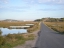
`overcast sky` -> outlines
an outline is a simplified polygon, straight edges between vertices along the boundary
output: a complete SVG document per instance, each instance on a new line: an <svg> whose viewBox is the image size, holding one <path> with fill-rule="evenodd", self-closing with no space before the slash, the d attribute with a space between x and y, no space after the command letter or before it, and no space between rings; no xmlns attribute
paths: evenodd
<svg viewBox="0 0 64 48"><path fill-rule="evenodd" d="M64 0L0 0L0 19L12 19L25 20L32 20L45 17L59 17L57 18L62 17L64 17Z"/></svg>

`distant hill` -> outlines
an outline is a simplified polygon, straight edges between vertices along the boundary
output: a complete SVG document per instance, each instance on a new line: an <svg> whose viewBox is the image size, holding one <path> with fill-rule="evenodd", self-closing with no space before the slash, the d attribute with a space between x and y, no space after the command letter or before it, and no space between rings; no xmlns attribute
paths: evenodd
<svg viewBox="0 0 64 48"><path fill-rule="evenodd" d="M64 22L64 18L41 18L43 19L39 19L33 20L37 22L43 21L46 22Z"/></svg>
<svg viewBox="0 0 64 48"><path fill-rule="evenodd" d="M18 20L10 19L6 19L4 20L0 20L2 21L13 22L19 22L24 20Z"/></svg>

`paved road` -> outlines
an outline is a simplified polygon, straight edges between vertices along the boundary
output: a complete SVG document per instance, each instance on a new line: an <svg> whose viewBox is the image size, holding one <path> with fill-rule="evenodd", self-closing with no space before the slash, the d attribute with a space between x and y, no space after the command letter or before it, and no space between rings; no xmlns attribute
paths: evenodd
<svg viewBox="0 0 64 48"><path fill-rule="evenodd" d="M35 46L38 48L64 48L64 35L58 33L52 30L42 23L41 22L41 26L40 33L38 33L39 35L38 39Z"/></svg>

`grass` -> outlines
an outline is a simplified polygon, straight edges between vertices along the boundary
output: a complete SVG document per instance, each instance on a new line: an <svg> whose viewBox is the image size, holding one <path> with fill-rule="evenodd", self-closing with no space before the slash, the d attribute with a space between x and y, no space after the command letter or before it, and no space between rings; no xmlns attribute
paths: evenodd
<svg viewBox="0 0 64 48"><path fill-rule="evenodd" d="M34 40L35 36L34 34L25 34L23 35L25 39L26 40Z"/></svg>
<svg viewBox="0 0 64 48"><path fill-rule="evenodd" d="M40 26L39 26L39 22L0 22L0 27L3 27L3 28L9 28L9 26L22 26L26 24L34 24L35 25L30 27L30 28L27 28L27 31L28 33L27 34L9 34L5 36L0 35L0 38L2 38L2 40L0 42L2 42L0 46L0 48L13 48L15 46L24 44L26 40L27 41L27 40L33 40L35 36L34 34L29 34L39 29ZM4 41L5 38L5 41ZM3 45L2 44L3 43ZM3 40L3 41L2 40ZM3 42L4 42L4 43ZM4 44L5 43L5 44Z"/></svg>
<svg viewBox="0 0 64 48"><path fill-rule="evenodd" d="M37 23L35 22L6 22L2 21L4 22L0 22L0 27L8 28L10 26L22 26L26 24L30 24L28 23L33 24Z"/></svg>
<svg viewBox="0 0 64 48"><path fill-rule="evenodd" d="M64 32L64 22L46 22L44 23L52 29L58 32L63 34Z"/></svg>
<svg viewBox="0 0 64 48"><path fill-rule="evenodd" d="M39 22L0 22L0 27L7 28L11 29L10 28L9 26L22 26L26 24L33 24L35 25L29 28L27 28L28 30L28 32L32 32L38 29L39 29ZM18 29L17 27L16 29Z"/></svg>
<svg viewBox="0 0 64 48"><path fill-rule="evenodd" d="M2 42L0 45L0 48L9 48L10 47L11 48L15 46L20 44L24 44L26 40L25 39L22 35L23 34L8 34L8 35L4 37L5 38L5 42L6 43L2 45L3 42L1 41L0 42ZM2 41L3 40L4 40L3 38ZM1 38L1 35L0 37Z"/></svg>
<svg viewBox="0 0 64 48"><path fill-rule="evenodd" d="M28 29L27 31L30 33L36 31L37 29L38 31L40 27L38 22L36 23L35 23L33 27Z"/></svg>
<svg viewBox="0 0 64 48"><path fill-rule="evenodd" d="M5 44L1 45L0 44L0 48L13 48L14 46L21 45L25 43L25 41L29 40L33 40L35 36L34 34L7 34L9 35L5 36L6 40L5 39ZM2 40L3 40L3 39L2 38ZM0 40L0 42L1 42L1 41Z"/></svg>

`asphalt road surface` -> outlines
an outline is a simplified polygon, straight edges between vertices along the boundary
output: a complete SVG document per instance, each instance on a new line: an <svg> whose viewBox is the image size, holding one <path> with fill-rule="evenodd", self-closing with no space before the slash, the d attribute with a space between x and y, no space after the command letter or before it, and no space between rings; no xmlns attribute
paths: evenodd
<svg viewBox="0 0 64 48"><path fill-rule="evenodd" d="M60 34L59 33L52 30L42 23L41 24L41 28L39 33L38 34L39 36L35 46L35 48L64 48L64 35Z"/></svg>

